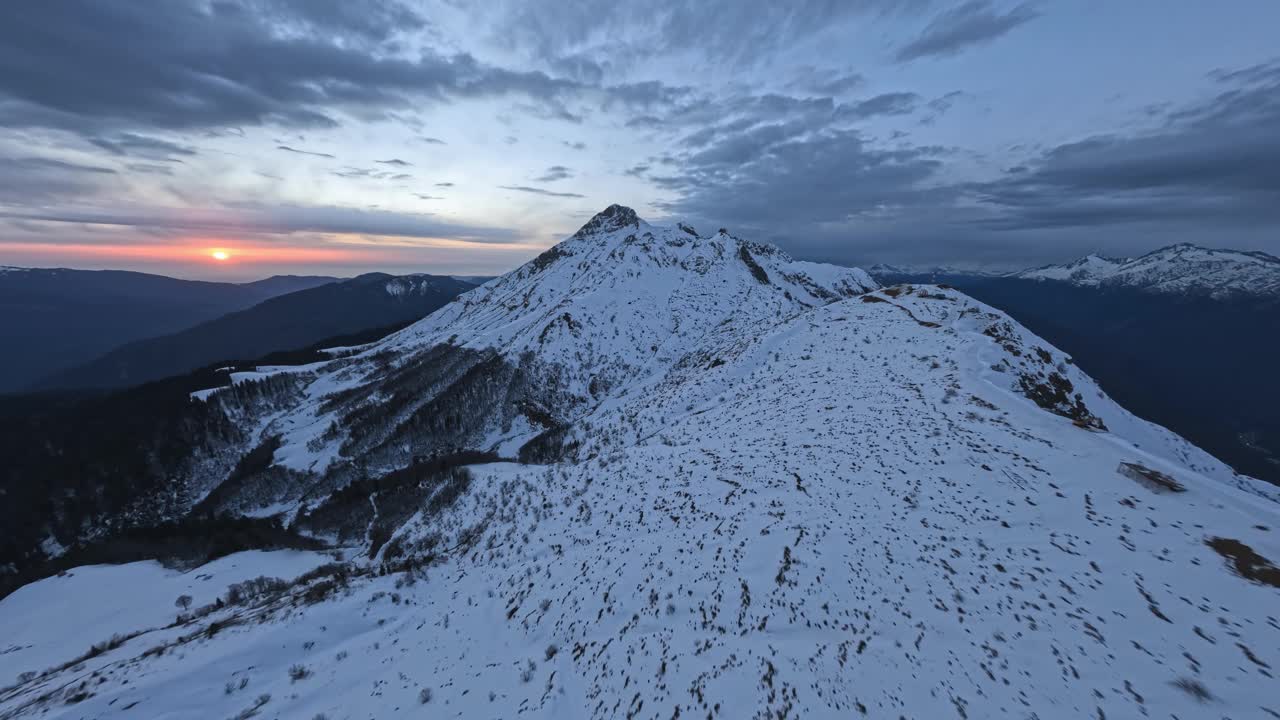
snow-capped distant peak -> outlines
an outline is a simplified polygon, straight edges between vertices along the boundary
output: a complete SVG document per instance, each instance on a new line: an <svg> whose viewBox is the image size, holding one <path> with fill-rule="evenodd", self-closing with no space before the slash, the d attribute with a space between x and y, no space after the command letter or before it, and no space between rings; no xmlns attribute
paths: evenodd
<svg viewBox="0 0 1280 720"><path fill-rule="evenodd" d="M1108 277L1121 265L1125 263L1126 259L1115 259L1094 254L1090 254L1085 257L1067 264L1057 265L1048 265L1033 269L1014 273L1014 276L1029 279L1066 281L1081 285L1097 285L1103 278Z"/></svg>
<svg viewBox="0 0 1280 720"><path fill-rule="evenodd" d="M1245 296L1280 296L1280 259L1265 253L1206 248L1185 243L1162 248L1136 258L1118 259L1092 255L1065 265L1051 265L1015 273L1010 276L1023 279L1061 281L1083 286L1127 287L1150 292L1207 295L1218 299Z"/></svg>

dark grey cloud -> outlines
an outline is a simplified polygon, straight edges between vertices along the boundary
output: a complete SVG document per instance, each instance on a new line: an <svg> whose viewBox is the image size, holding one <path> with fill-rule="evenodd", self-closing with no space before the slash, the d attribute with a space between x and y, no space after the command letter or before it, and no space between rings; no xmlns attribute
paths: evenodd
<svg viewBox="0 0 1280 720"><path fill-rule="evenodd" d="M439 182L435 183L436 188L437 187L450 188L455 186L455 183L451 182Z"/></svg>
<svg viewBox="0 0 1280 720"><path fill-rule="evenodd" d="M10 168L17 171L33 171L37 172L48 171L56 171L76 174L80 173L99 174L116 174L116 170L105 167L78 163L43 157L21 157L5 159L4 163Z"/></svg>
<svg viewBox="0 0 1280 720"><path fill-rule="evenodd" d="M460 224L442 220L430 215L326 206L266 206L254 204L239 205L205 210L195 208L116 207L87 210L79 209L48 210L44 209L0 210L0 218L27 221L125 226L145 230L176 230L180 231L255 234L325 233L379 235L424 238L445 238L478 243L502 243L518 241L517 232L508 229Z"/></svg>
<svg viewBox="0 0 1280 720"><path fill-rule="evenodd" d="M649 171L651 167L649 164L637 164L625 170L624 174L632 177L643 178Z"/></svg>
<svg viewBox="0 0 1280 720"><path fill-rule="evenodd" d="M921 119L921 123L926 125L934 123L950 110L955 105L969 96L964 91L952 91L936 98L928 102L926 106L925 112Z"/></svg>
<svg viewBox="0 0 1280 720"><path fill-rule="evenodd" d="M194 147L158 138L130 133L123 133L112 136L87 138L90 143L115 155L122 156L129 155L162 160L177 160L176 156L189 157L198 153Z"/></svg>
<svg viewBox="0 0 1280 720"><path fill-rule="evenodd" d="M208 4L187 0L149 4L65 0L30 4L0 22L0 43L6 58L0 65L0 124L98 130L105 127L181 129L273 124L295 127L330 127L336 124L335 110L371 117L424 102L447 102L456 98L518 96L559 108L567 95L597 89L538 71L515 71L487 65L466 54L441 55L425 49L416 55L389 53L399 32L421 27L426 23L400 3L351 4L337 0L222 0Z"/></svg>
<svg viewBox="0 0 1280 720"><path fill-rule="evenodd" d="M1092 226L1161 221L1232 223L1273 223L1280 220L1280 132L1280 72L1268 75L1263 65L1240 73L1223 73L1218 76L1227 87L1209 100L1170 111L1163 125L1139 134L1098 136L1054 147L1037 157L1010 169L1001 179L975 186L972 191L997 213L985 222L996 228Z"/></svg>
<svg viewBox="0 0 1280 720"><path fill-rule="evenodd" d="M376 160L375 163L401 167L411 167L412 163L396 158L385 160Z"/></svg>
<svg viewBox="0 0 1280 720"><path fill-rule="evenodd" d="M626 123L626 127L634 129L655 129L662 128L665 124L663 119L651 114L646 114L631 118Z"/></svg>
<svg viewBox="0 0 1280 720"><path fill-rule="evenodd" d="M892 92L882 94L846 105L841 105L837 112L841 118L854 121L876 116L906 115L916 111L921 101L921 97L913 92Z"/></svg>
<svg viewBox="0 0 1280 720"><path fill-rule="evenodd" d="M636 110L644 110L652 108L663 108L685 102L699 96L692 87L671 85L658 81L639 82L616 84L604 86L603 106L606 110L617 104Z"/></svg>
<svg viewBox="0 0 1280 720"><path fill-rule="evenodd" d="M998 10L989 0L972 0L954 8L940 13L928 24L917 38L900 48L896 54L896 60L904 62L927 57L938 57L954 55L972 47L993 41L1022 25L1038 17L1039 13L1029 4L1019 4L1005 11Z"/></svg>
<svg viewBox="0 0 1280 720"><path fill-rule="evenodd" d="M858 132L850 130L827 130L801 136L788 136L775 130L767 132L750 131L683 158L676 174L653 178L659 185L679 194L678 199L665 204L663 208L677 215L718 220L732 217L772 235L789 226L796 231L814 224L844 222L861 215L881 215L907 208L944 201L952 193L927 186L941 167L944 151L938 148L880 149L871 146Z"/></svg>
<svg viewBox="0 0 1280 720"><path fill-rule="evenodd" d="M250 0L241 5L244 12L251 12L270 23L282 26L292 31L324 36L338 36L348 39L365 40L374 43L384 42L400 32L422 30L428 26L426 19L405 5L394 0L362 0L358 4L345 0ZM228 11L237 11L233 5Z"/></svg>
<svg viewBox="0 0 1280 720"><path fill-rule="evenodd" d="M551 58L549 62L551 69L560 75L591 84L600 84L604 79L605 71L601 64L590 58L579 54L561 57Z"/></svg>
<svg viewBox="0 0 1280 720"><path fill-rule="evenodd" d="M521 46L551 65L572 58L576 62L593 64L603 71L661 53L696 53L720 64L754 64L766 61L772 52L847 21L917 11L931 4L929 0L795 0L781 3L770 0L704 0L698 1L642 0L620 3L609 0L582 0L570 3L530 3L509 0L494 4L498 8L489 24L495 41Z"/></svg>
<svg viewBox="0 0 1280 720"><path fill-rule="evenodd" d="M413 193L415 197L421 200L440 200L444 199L443 197L417 193Z"/></svg>
<svg viewBox="0 0 1280 720"><path fill-rule="evenodd" d="M1210 72L1209 76L1219 82L1226 84L1241 84L1246 86L1251 85L1273 83L1280 81L1280 59L1241 68L1232 69L1220 68Z"/></svg>
<svg viewBox="0 0 1280 720"><path fill-rule="evenodd" d="M132 172L146 174L169 176L173 176L173 168L168 165L162 165L150 163L128 163L125 168Z"/></svg>
<svg viewBox="0 0 1280 720"><path fill-rule="evenodd" d="M873 117L907 115L922 108L923 98L915 92L898 91L846 102L838 102L832 97L801 97L776 93L753 95L740 95L718 98L705 96L686 103L679 103L667 108L662 116L644 115L633 118L627 125L658 131L686 132L676 142L683 147L697 148L751 130L758 133L773 133L782 128L787 132L813 131L856 124Z"/></svg>
<svg viewBox="0 0 1280 720"><path fill-rule="evenodd" d="M585 150L587 146L584 142L577 142L563 141L564 146L577 151Z"/></svg>
<svg viewBox="0 0 1280 720"><path fill-rule="evenodd" d="M866 77L859 72L840 71L824 68L806 67L799 78L789 83L788 88L795 91L811 95L834 97L839 97L859 88L866 84Z"/></svg>
<svg viewBox="0 0 1280 720"><path fill-rule="evenodd" d="M310 151L299 149L284 145L278 145L276 149L292 153L324 158L335 159L335 155L327 153Z"/></svg>
<svg viewBox="0 0 1280 720"><path fill-rule="evenodd" d="M0 203L10 203L18 206L63 200L91 197L118 182L117 171L112 168L67 161L55 158L32 156L0 156Z"/></svg>
<svg viewBox="0 0 1280 720"><path fill-rule="evenodd" d="M1234 238L1261 237L1259 229L1276 227L1280 220L1280 114L1280 66L1280 62L1214 74L1218 90L1201 101L1164 110L1146 130L1091 137L1045 149L1018 159L1001 177L989 182L958 182L946 170L959 151L947 148L911 145L901 133L889 148L816 113L756 126L735 120L688 134L667 159L671 172L649 172L649 179L676 197L660 207L673 215L730 226L770 239L808 257L837 261L965 262L983 264L1031 264L1109 248L1123 254L1177 241L1215 242L1226 231ZM838 106L833 115L851 119L863 113L915 112L927 118L946 111L964 95L951 92L927 102L907 94L893 102L876 98Z"/></svg>
<svg viewBox="0 0 1280 720"><path fill-rule="evenodd" d="M570 178L573 176L572 170L562 165L555 165L550 167L540 176L534 180L541 183L553 182Z"/></svg>
<svg viewBox="0 0 1280 720"><path fill-rule="evenodd" d="M501 189L551 197L570 198L582 198L586 196L580 194L568 192L555 192L540 188L527 186L505 186L498 186Z"/></svg>
<svg viewBox="0 0 1280 720"><path fill-rule="evenodd" d="M447 144L443 140L433 137L423 136L419 136L416 140L425 144L439 145L443 145Z"/></svg>

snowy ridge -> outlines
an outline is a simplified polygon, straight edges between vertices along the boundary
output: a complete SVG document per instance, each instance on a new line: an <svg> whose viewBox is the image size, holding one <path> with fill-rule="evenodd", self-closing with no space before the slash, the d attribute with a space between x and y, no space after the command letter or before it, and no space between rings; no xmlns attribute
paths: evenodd
<svg viewBox="0 0 1280 720"><path fill-rule="evenodd" d="M1081 285L1097 285L1105 279L1113 276L1119 268L1129 261L1124 259L1115 259L1091 254L1081 259L1065 265L1051 265L1016 273L1012 276L1028 279L1065 281Z"/></svg>
<svg viewBox="0 0 1280 720"><path fill-rule="evenodd" d="M300 387L290 402L244 419L284 438L274 461L294 474L355 462L371 468L433 433L481 450L532 434L566 441L544 464L497 462L471 465L463 490L433 487L418 506L395 507L389 490L367 497L380 519L404 511L382 544L361 529L349 550L358 559L170 626L176 610L116 626L87 619L77 629L85 644L145 629L97 654L43 674L51 659L19 644L0 648L0 678L33 672L0 694L0 717L362 717L711 718L1269 717L1280 712L1274 689L1280 633L1276 612L1280 514L1276 489L1238 475L1179 437L1120 409L1064 355L999 312L956 291L930 286L877 288L861 271L808 264L733 236L651 226L615 205L547 254L358 354L281 375ZM0 622L45 596L82 598L64 578L49 578L0 601ZM171 581L139 581L140 606L161 608L149 594L172 593ZM330 427L343 411L350 419L394 418L380 434L358 425ZM214 603L218 590L192 592L196 607ZM81 615L70 606L52 622L75 624ZM270 499L285 506L299 498L281 490ZM210 403L235 400L233 390L211 394Z"/></svg>
<svg viewBox="0 0 1280 720"><path fill-rule="evenodd" d="M1085 286L1120 286L1161 293L1202 294L1219 299L1240 296L1280 296L1280 259L1265 253L1203 248L1188 244L1179 244L1157 250L1137 258L1115 259L1091 255L1066 265L1052 265L1014 273L1009 276L1025 279L1063 281Z"/></svg>

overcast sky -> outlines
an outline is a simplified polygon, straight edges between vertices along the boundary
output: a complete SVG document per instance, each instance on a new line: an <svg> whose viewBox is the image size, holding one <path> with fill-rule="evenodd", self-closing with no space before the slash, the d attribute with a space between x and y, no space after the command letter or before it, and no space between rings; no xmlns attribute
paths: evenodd
<svg viewBox="0 0 1280 720"><path fill-rule="evenodd" d="M740 236L777 243L798 257L840 262L1022 267L1095 253L1130 255L1179 241L1280 253L1280 5L1273 0L1060 0L943 2L939 0L585 0L581 2L272 0L59 1L14 3L0 21L0 265L134 268L189 277L253 278L279 272L347 275L367 271L491 274L505 271L554 243L611 202L629 205L649 220L686 219L705 233L725 226ZM230 251L228 262L209 259L216 247Z"/></svg>

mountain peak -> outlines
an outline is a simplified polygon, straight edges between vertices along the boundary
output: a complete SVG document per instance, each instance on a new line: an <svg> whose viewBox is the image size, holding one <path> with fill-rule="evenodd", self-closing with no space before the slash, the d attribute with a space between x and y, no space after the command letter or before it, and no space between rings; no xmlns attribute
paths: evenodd
<svg viewBox="0 0 1280 720"><path fill-rule="evenodd" d="M628 207L617 204L612 204L594 216L575 233L575 238L593 234L612 232L630 226L638 228L642 222L634 210Z"/></svg>

